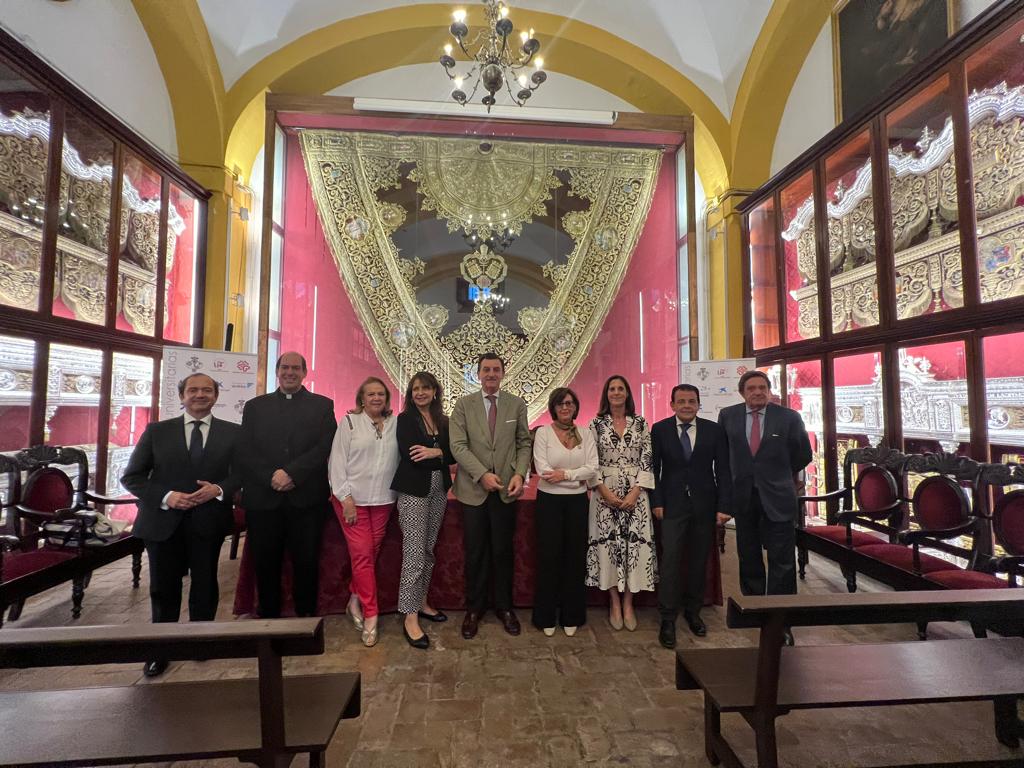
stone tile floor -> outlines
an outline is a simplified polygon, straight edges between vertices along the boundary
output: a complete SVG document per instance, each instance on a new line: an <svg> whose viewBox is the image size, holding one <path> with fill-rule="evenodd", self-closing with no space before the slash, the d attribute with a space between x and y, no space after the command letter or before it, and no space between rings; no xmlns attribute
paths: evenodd
<svg viewBox="0 0 1024 768"><path fill-rule="evenodd" d="M528 625L528 611L519 611L525 633L512 639L489 614L474 642L460 639L461 614L453 612L449 623L425 627L432 638L429 651L416 651L405 644L397 616L382 616L380 644L365 650L346 616L327 617L327 653L287 663L290 672L358 670L363 678L363 713L359 720L342 722L328 754L328 766L367 768L485 768L611 766L694 768L708 765L703 753L701 693L674 690L674 655L657 644L657 611L644 608L637 632L612 631L602 610L591 609L588 624L572 639L560 633L550 639ZM778 720L781 764L795 768L934 764L940 761L1006 759L1016 754L994 741L990 706L983 702L794 712ZM145 571L141 589L132 591L127 561L97 572L87 590L81 624L144 622L149 620ZM0 690L144 683L140 664L0 672ZM811 644L914 640L915 626L798 629L796 642ZM15 628L70 624L70 585L30 600ZM680 646L738 646L756 643L755 632L727 630L721 607L703 611L710 632L698 640L679 622ZM255 676L255 662L174 663L163 681ZM831 563L814 557L801 591L845 592L843 578ZM725 715L722 725L748 765L754 763L752 732L738 715ZM228 621L239 562L226 560L227 546L222 560L220 619ZM732 536L723 562L723 583L727 595L738 591ZM968 627L941 623L930 628L933 638L971 637ZM238 764L233 760L173 764L216 768ZM862 589L881 588L862 578ZM293 764L304 768L307 759L301 755Z"/></svg>

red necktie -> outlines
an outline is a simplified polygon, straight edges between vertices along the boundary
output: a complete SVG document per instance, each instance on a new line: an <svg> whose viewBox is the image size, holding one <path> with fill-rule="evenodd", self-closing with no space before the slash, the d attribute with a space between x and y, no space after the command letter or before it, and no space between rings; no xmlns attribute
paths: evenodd
<svg viewBox="0 0 1024 768"><path fill-rule="evenodd" d="M755 410L751 412L752 418L752 422L749 440L749 445L752 456L757 454L761 440L760 410Z"/></svg>
<svg viewBox="0 0 1024 768"><path fill-rule="evenodd" d="M487 395L486 398L490 403L490 407L488 413L488 423L492 440L495 434L497 413L496 412L496 395Z"/></svg>

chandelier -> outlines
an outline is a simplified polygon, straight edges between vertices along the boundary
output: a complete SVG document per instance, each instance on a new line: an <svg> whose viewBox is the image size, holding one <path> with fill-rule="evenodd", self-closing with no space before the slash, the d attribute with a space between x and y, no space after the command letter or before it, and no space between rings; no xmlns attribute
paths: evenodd
<svg viewBox="0 0 1024 768"><path fill-rule="evenodd" d="M509 39L513 32L513 23L508 17L510 7L502 0L483 0L486 23L471 40L467 39L470 31L466 23L466 10L460 9L453 13L453 22L449 28L459 47L472 64L471 70L463 76L454 72L457 63L452 54L454 49L451 43L446 44L440 62L449 78L453 82L452 99L463 105L472 100L481 86L488 94L480 99L489 111L496 102L495 94L504 88L515 103L521 107L547 78L543 68L543 59L536 56L540 49L540 43L534 36L534 30L522 31L519 36L521 44L513 51ZM471 93L467 94L467 82L473 82ZM535 68L528 77L527 72L531 62ZM519 87L517 92L513 93L513 83Z"/></svg>

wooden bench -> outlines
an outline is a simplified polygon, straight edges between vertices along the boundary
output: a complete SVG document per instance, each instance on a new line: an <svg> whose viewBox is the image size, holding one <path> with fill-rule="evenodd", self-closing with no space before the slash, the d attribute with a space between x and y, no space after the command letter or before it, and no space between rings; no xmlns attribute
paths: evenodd
<svg viewBox="0 0 1024 768"><path fill-rule="evenodd" d="M720 716L724 712L739 712L754 730L758 767L774 768L778 765L775 719L795 709L852 707L981 700L994 701L995 733L1000 743L1017 749L1024 729L1017 715L1017 698L1024 695L1024 638L973 639L875 644L783 647L783 633L787 627L941 621L965 621L988 624L1000 619L1024 619L1024 599L1013 590L997 589L830 595L794 595L729 599L727 622L730 628L760 628L759 647L682 649L677 652L677 689L704 691L705 708L705 751L710 764L741 768L742 763L721 732ZM990 764L1021 766L1023 757L1018 757Z"/></svg>
<svg viewBox="0 0 1024 768"><path fill-rule="evenodd" d="M97 626L37 629L9 629L0 634L0 669L141 662L157 658L179 660L258 658L258 679L146 683L126 686L37 691L0 692L0 731L3 735L0 766L86 766L231 757L266 768L289 765L296 753L309 753L311 768L324 767L326 749L341 719L357 717L360 711L360 674L340 673L282 677L282 657L322 654L325 649L323 619L312 618L268 621L211 622L178 624Z"/></svg>

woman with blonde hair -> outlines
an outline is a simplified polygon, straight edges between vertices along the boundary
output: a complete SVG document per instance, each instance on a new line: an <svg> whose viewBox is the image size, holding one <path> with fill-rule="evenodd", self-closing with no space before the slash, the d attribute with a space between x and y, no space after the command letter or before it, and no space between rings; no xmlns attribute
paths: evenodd
<svg viewBox="0 0 1024 768"><path fill-rule="evenodd" d="M397 463L396 420L392 415L389 388L379 377L369 377L360 385L355 398L356 408L339 421L329 462L330 481L334 498L334 507L348 545L352 571L351 594L347 610L367 647L375 645L378 638L378 611L375 567L395 500L395 494L389 487Z"/></svg>

